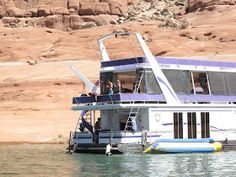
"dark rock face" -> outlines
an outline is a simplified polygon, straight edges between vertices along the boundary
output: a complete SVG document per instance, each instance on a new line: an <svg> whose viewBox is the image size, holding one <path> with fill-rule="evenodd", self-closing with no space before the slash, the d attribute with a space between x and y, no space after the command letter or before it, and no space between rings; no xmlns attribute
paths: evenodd
<svg viewBox="0 0 236 177"><path fill-rule="evenodd" d="M0 0L0 18L4 18L3 22L6 26L10 27L29 26L33 24L36 26L44 26L61 30L73 29L77 29L97 26L107 24L115 24L114 19L120 20L118 18L127 15L128 4L133 4L137 3L137 0L122 0L118 1L112 0L52 0L54 1L48 0ZM18 20L13 20L12 18L16 18ZM86 18L81 18L81 17L86 16ZM109 18L114 20L108 20ZM27 24L24 22L27 21ZM86 19L86 21L82 20Z"/></svg>
<svg viewBox="0 0 236 177"><path fill-rule="evenodd" d="M162 27L168 27L172 28L181 29L187 28L188 24L185 20L181 20L182 15L186 13L186 8L188 4L188 0L144 0L146 1L141 1L135 5L131 6L130 7L128 11L128 16L127 20L130 21L145 21L154 20L160 23L159 26Z"/></svg>
<svg viewBox="0 0 236 177"><path fill-rule="evenodd" d="M217 5L234 5L236 4L236 0L188 0L188 5L187 12L193 12L197 10L209 10L214 9L214 6Z"/></svg>
<svg viewBox="0 0 236 177"><path fill-rule="evenodd" d="M28 12L32 11L32 9L37 9L37 17L44 16L48 16L53 14L54 13L60 14L65 15L63 14L68 14L69 11L76 11L76 14L83 15L95 15L95 11L97 15L100 14L119 15L123 16L126 12L128 3L127 0L118 1L110 0L52 0L54 1L48 0L27 0L29 1L21 0L0 0L0 14L7 16L20 14L22 17ZM132 4L132 0L129 0L129 4Z"/></svg>

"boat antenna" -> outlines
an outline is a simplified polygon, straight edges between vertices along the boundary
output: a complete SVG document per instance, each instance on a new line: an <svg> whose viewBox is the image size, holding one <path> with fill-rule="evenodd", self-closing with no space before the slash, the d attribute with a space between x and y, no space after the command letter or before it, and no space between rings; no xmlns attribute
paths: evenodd
<svg viewBox="0 0 236 177"><path fill-rule="evenodd" d="M102 26L106 26L105 25L102 21L102 18L100 17L99 16L95 11L93 8L90 8L93 13L98 19L99 21L102 25ZM108 14L110 18L114 21L116 20L112 18L109 14L105 13L107 16ZM97 56L99 57L98 51L96 50L94 49L96 48L92 48L95 50ZM119 30L121 31L122 29L118 26L115 27L120 28ZM93 42L93 47L95 47L95 45Z"/></svg>
<svg viewBox="0 0 236 177"><path fill-rule="evenodd" d="M137 56L136 57L135 52L133 48L132 41L131 43L130 39L128 39L129 45L131 49L133 55L136 60L137 64L138 63ZM105 25L102 21L101 17L99 17L99 16L95 11L93 8L90 8L95 16L96 16L102 25L102 26L106 26ZM122 31L122 28L118 25L116 25L117 31ZM104 14L109 15L109 19L110 18L114 21L116 21L112 16L106 13ZM96 53L98 56L97 50ZM117 35L114 36L117 37Z"/></svg>

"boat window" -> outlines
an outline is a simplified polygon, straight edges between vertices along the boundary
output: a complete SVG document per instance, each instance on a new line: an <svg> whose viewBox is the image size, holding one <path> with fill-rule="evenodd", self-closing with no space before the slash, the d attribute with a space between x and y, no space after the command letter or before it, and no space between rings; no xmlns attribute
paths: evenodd
<svg viewBox="0 0 236 177"><path fill-rule="evenodd" d="M133 93L134 83L135 83L136 75L137 75L135 71L130 72L114 73L101 73L100 78L101 82L102 80L101 87L101 94L107 94L108 92L108 87L107 87L109 82L111 82L113 86L113 90L115 94L118 93ZM142 84L140 84L140 90L144 90L141 88L143 88Z"/></svg>
<svg viewBox="0 0 236 177"><path fill-rule="evenodd" d="M151 93L160 94L161 92L161 90L152 71L151 69L145 69L144 80L144 92L147 93Z"/></svg>
<svg viewBox="0 0 236 177"><path fill-rule="evenodd" d="M192 113L187 113L188 130L188 138L197 138L197 132L196 117L196 113L194 112L190 112Z"/></svg>
<svg viewBox="0 0 236 177"><path fill-rule="evenodd" d="M228 85L229 95L236 95L236 73L227 73L227 79Z"/></svg>
<svg viewBox="0 0 236 177"><path fill-rule="evenodd" d="M209 72L209 81L211 88L212 94L217 95L236 95L236 73L231 73L213 72Z"/></svg>
<svg viewBox="0 0 236 177"><path fill-rule="evenodd" d="M134 82L136 78L136 73L134 70L133 72L129 72L119 73L117 74L117 78L119 78L119 81L120 79L122 89L121 89L122 91L120 92L125 93L133 93Z"/></svg>
<svg viewBox="0 0 236 177"><path fill-rule="evenodd" d="M101 87L100 85L101 89L101 94L107 94L108 91L107 86L109 81L113 81L113 75L115 75L111 72L106 72L108 73L101 73L100 75Z"/></svg>
<svg viewBox="0 0 236 177"><path fill-rule="evenodd" d="M204 138L209 138L210 136L210 131L209 116L209 112L201 112L201 137Z"/></svg>
<svg viewBox="0 0 236 177"><path fill-rule="evenodd" d="M211 93L214 95L228 95L229 93L227 81L227 77L226 73L218 72L210 72L208 73L210 88L211 86ZM233 82L232 84L234 84Z"/></svg>
<svg viewBox="0 0 236 177"><path fill-rule="evenodd" d="M190 94L191 88L190 72L189 71L175 70L163 70L164 73L167 79L170 83L174 90L177 94Z"/></svg>
<svg viewBox="0 0 236 177"><path fill-rule="evenodd" d="M199 72L192 72L192 76L191 79L193 90L192 88L191 93L198 94L209 94L210 90L209 92L208 76L207 73Z"/></svg>
<svg viewBox="0 0 236 177"><path fill-rule="evenodd" d="M174 125L174 138L183 138L183 113L174 113L174 121L173 119Z"/></svg>

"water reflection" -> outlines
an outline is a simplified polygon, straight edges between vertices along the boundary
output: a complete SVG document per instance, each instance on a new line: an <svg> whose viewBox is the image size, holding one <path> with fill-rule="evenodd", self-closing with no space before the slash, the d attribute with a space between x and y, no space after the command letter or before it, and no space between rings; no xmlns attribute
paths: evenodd
<svg viewBox="0 0 236 177"><path fill-rule="evenodd" d="M209 169L211 169L211 159L209 155L209 154L180 154L173 156L173 161L172 163L173 167L172 174L176 174L178 176L206 176L211 177L212 175Z"/></svg>
<svg viewBox="0 0 236 177"><path fill-rule="evenodd" d="M224 153L225 152L219 154L215 153L191 154L165 154L157 155L139 154L135 154L115 155L108 157L104 155L100 155L76 154L76 159L79 167L81 168L78 172L79 176L93 176L96 174L97 177L104 176L137 176L144 177L159 176L182 177L197 176L206 177L221 176L225 175L231 176L236 170L233 165L233 163L228 161L228 157L236 156L236 152L232 152ZM234 159L234 164L236 161Z"/></svg>

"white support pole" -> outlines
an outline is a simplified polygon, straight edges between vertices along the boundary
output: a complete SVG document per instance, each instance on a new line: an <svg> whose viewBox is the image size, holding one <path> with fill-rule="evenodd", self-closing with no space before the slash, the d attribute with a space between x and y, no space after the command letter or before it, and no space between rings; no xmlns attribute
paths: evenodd
<svg viewBox="0 0 236 177"><path fill-rule="evenodd" d="M152 54L148 47L144 41L142 37L139 33L136 33L136 36L139 43L145 55L147 61L152 69L152 70L157 81L166 100L167 104L176 105L181 103L172 87L162 71L156 59Z"/></svg>
<svg viewBox="0 0 236 177"><path fill-rule="evenodd" d="M102 61L110 61L110 59L107 52L105 47L102 41L98 41L99 48L102 55Z"/></svg>

